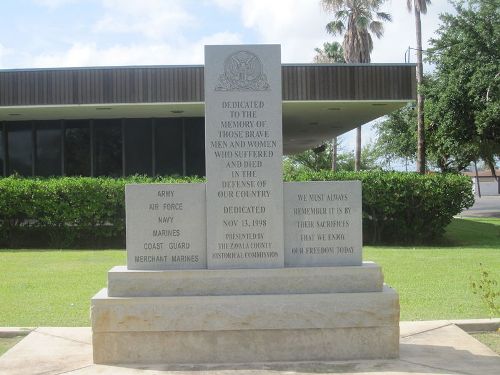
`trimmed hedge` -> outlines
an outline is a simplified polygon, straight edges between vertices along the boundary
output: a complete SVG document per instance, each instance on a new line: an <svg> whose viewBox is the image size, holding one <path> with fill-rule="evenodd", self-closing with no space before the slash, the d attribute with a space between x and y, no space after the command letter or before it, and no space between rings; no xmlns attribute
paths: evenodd
<svg viewBox="0 0 500 375"><path fill-rule="evenodd" d="M44 246L57 247L93 247L98 248L102 246L125 247L125 210L124 187L126 183L169 183L198 182L204 180L197 178L152 178L135 176L128 178L117 179L111 178L69 177L41 179L12 177L0 179L0 246L21 247L40 247Z"/></svg>
<svg viewBox="0 0 500 375"><path fill-rule="evenodd" d="M104 178L70 177L39 179L12 177L0 178L0 246L9 247L99 247L123 247L125 238L124 184L129 183L173 183L202 182L201 178L150 178L137 176L123 179ZM380 172L340 172L322 171L318 172L299 172L285 175L285 181L308 181L361 180L363 187L363 221L364 243L400 243L404 244L425 242L439 237L455 215L473 204L471 181L468 177L459 175L430 174L424 176L412 173Z"/></svg>
<svg viewBox="0 0 500 375"><path fill-rule="evenodd" d="M415 173L387 172L378 171L356 172L334 172L325 170L317 172L300 171L295 173L290 173L285 176L285 181L322 181L345 180L362 180L363 236L363 243L368 244L378 244L382 243L395 244L412 244L429 242L441 236L453 217L465 209L471 207L474 202L471 179L467 176L456 174L432 174L422 175Z"/></svg>

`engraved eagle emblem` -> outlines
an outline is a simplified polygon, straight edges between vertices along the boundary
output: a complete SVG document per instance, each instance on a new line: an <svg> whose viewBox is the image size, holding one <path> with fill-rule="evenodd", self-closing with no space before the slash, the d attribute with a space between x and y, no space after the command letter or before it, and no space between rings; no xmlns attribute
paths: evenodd
<svg viewBox="0 0 500 375"><path fill-rule="evenodd" d="M243 50L234 53L228 56L224 62L224 73L220 75L214 91L266 91L270 89L266 76L263 72L263 66L258 56L251 52Z"/></svg>

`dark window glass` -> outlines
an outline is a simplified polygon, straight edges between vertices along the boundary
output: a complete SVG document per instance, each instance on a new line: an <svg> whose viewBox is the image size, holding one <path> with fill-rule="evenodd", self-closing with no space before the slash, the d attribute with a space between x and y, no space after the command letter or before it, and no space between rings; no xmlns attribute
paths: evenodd
<svg viewBox="0 0 500 375"><path fill-rule="evenodd" d="M32 148L32 125L28 122L11 122L7 128L8 154L8 175L16 173L23 176L32 176L32 163L33 159Z"/></svg>
<svg viewBox="0 0 500 375"><path fill-rule="evenodd" d="M171 118L155 119L155 154L156 175L183 175L182 124L182 119Z"/></svg>
<svg viewBox="0 0 500 375"><path fill-rule="evenodd" d="M0 177L4 175L4 137L1 124L0 125Z"/></svg>
<svg viewBox="0 0 500 375"><path fill-rule="evenodd" d="M205 143L204 122L204 118L191 118L185 120L185 124L186 160L186 175L190 175L205 176Z"/></svg>
<svg viewBox="0 0 500 375"><path fill-rule="evenodd" d="M125 175L141 174L150 175L152 174L152 148L151 119L127 119L124 124L125 128Z"/></svg>
<svg viewBox="0 0 500 375"><path fill-rule="evenodd" d="M94 120L94 158L95 172L96 176L106 176L117 177L122 176L122 143L121 120Z"/></svg>
<svg viewBox="0 0 500 375"><path fill-rule="evenodd" d="M35 174L39 176L52 176L61 175L61 137L62 133L60 121L43 121L35 123L36 135L36 169Z"/></svg>
<svg viewBox="0 0 500 375"><path fill-rule="evenodd" d="M88 120L65 121L65 174L69 176L90 176L91 172L90 129Z"/></svg>

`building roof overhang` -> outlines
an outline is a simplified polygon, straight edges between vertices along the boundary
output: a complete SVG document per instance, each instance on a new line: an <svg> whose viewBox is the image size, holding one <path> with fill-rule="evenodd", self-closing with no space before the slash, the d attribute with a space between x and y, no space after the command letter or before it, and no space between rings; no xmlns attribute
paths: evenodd
<svg viewBox="0 0 500 375"><path fill-rule="evenodd" d="M0 121L27 121L34 120L163 117L197 117L204 116L203 66L142 66L138 67L114 67L13 70L0 70ZM415 99L416 95L415 76L415 66L411 64L286 64L282 66L283 126L283 145L285 154L295 153L317 146L323 142L365 123L389 113Z"/></svg>

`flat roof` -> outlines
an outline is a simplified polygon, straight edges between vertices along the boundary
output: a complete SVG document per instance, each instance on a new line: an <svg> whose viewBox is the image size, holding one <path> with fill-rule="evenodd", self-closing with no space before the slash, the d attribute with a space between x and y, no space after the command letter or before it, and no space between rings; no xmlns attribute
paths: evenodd
<svg viewBox="0 0 500 375"><path fill-rule="evenodd" d="M142 66L26 69L0 70L0 121L91 118L159 117L195 117L204 116L204 67L200 65L184 66ZM327 139L346 132L358 126L388 113L416 99L415 64L282 64L283 131L284 153L294 153L317 146Z"/></svg>

